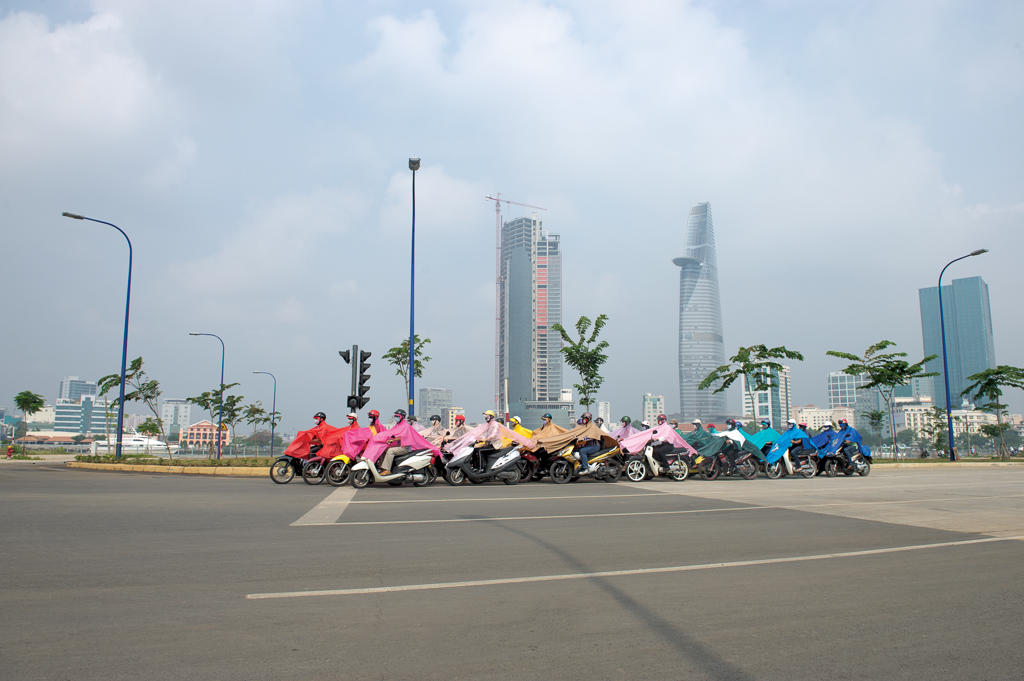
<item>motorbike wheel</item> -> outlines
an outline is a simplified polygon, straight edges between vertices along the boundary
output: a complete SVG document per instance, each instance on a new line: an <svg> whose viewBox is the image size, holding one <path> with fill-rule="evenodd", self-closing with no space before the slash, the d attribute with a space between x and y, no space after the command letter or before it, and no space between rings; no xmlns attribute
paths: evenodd
<svg viewBox="0 0 1024 681"><path fill-rule="evenodd" d="M272 463L269 470L270 477L276 484L285 484L289 482L293 479L295 473L293 468L289 461L285 460L280 460Z"/></svg>
<svg viewBox="0 0 1024 681"><path fill-rule="evenodd" d="M702 467L702 474L706 480L715 480L720 476L721 468L716 458L709 458Z"/></svg>
<svg viewBox="0 0 1024 681"><path fill-rule="evenodd" d="M844 463L843 474L848 477L853 475L855 471L854 469L849 466L845 464Z"/></svg>
<svg viewBox="0 0 1024 681"><path fill-rule="evenodd" d="M521 460L518 466L519 472L519 482L527 482L533 479L535 469L533 464L530 462L525 460Z"/></svg>
<svg viewBox="0 0 1024 681"><path fill-rule="evenodd" d="M329 485L337 487L342 486L349 481L350 473L350 468L349 464L340 460L329 463L325 471L324 476Z"/></svg>
<svg viewBox="0 0 1024 681"><path fill-rule="evenodd" d="M828 477L833 478L837 476L838 472L838 462L833 459L829 459L825 464L825 475Z"/></svg>
<svg viewBox="0 0 1024 681"><path fill-rule="evenodd" d="M781 477L783 469L783 465L781 460L780 460L770 464L766 464L765 472L767 477L770 479L777 479Z"/></svg>
<svg viewBox="0 0 1024 681"><path fill-rule="evenodd" d="M641 459L634 459L627 462L625 472L628 479L634 482L644 481L648 476L648 470L645 462Z"/></svg>
<svg viewBox="0 0 1024 681"><path fill-rule="evenodd" d="M605 467L606 473L603 479L606 482L617 482L621 477L623 471L623 467L619 461L612 460Z"/></svg>
<svg viewBox="0 0 1024 681"><path fill-rule="evenodd" d="M444 476L445 479L448 484L455 486L461 485L465 480L465 473L461 467L459 468L446 468Z"/></svg>
<svg viewBox="0 0 1024 681"><path fill-rule="evenodd" d="M354 488L359 489L365 488L372 483L372 476L368 469L362 469L355 472L351 475L351 483Z"/></svg>
<svg viewBox="0 0 1024 681"><path fill-rule="evenodd" d="M323 482L325 469L323 462L306 462L303 467L302 472L303 481L311 485L317 485Z"/></svg>
<svg viewBox="0 0 1024 681"><path fill-rule="evenodd" d="M678 459L666 469L668 477L673 480L679 482L683 481L689 476L689 467L686 461Z"/></svg>
<svg viewBox="0 0 1024 681"><path fill-rule="evenodd" d="M737 471L742 478L746 480L751 480L757 476L758 469L755 461L751 459L746 460L737 464Z"/></svg>
<svg viewBox="0 0 1024 681"><path fill-rule="evenodd" d="M816 467L812 461L806 461L798 470L801 476L805 478L809 478L813 477L816 473Z"/></svg>
<svg viewBox="0 0 1024 681"><path fill-rule="evenodd" d="M432 465L430 465L421 470L425 475L424 480L420 481L414 480L413 484L417 487L422 487L432 485L436 480L437 475Z"/></svg>
<svg viewBox="0 0 1024 681"><path fill-rule="evenodd" d="M502 478L502 482L507 485L514 485L519 483L521 479L521 470L517 467L511 471L507 471L515 474L514 476L504 477Z"/></svg>
<svg viewBox="0 0 1024 681"><path fill-rule="evenodd" d="M570 482L573 476L572 466L568 462L563 459L553 462L550 468L550 475L554 483L558 484L562 484Z"/></svg>
<svg viewBox="0 0 1024 681"><path fill-rule="evenodd" d="M858 469L857 473L864 478L870 474L871 464L865 460L862 464L863 464L863 468Z"/></svg>

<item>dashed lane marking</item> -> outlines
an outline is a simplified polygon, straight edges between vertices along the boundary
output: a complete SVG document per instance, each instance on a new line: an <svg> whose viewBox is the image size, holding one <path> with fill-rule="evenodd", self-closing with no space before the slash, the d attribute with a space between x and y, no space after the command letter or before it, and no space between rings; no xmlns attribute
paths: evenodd
<svg viewBox="0 0 1024 681"><path fill-rule="evenodd" d="M351 487L339 487L313 508L296 521L290 526L307 526L314 525L335 524L352 500L357 490Z"/></svg>
<svg viewBox="0 0 1024 681"><path fill-rule="evenodd" d="M751 560L636 569L518 577L498 579L418 584L342 589L248 594L245 598L250 600L359 595L405 592L558 581L687 572L721 568L746 567L831 559L852 558L893 553L1022 540L1024 535L1008 537L995 537L854 551Z"/></svg>

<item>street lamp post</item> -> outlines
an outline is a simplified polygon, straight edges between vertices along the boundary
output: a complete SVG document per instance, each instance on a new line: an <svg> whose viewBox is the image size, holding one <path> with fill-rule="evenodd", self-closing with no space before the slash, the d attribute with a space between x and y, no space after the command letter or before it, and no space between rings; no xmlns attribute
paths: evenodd
<svg viewBox="0 0 1024 681"><path fill-rule="evenodd" d="M132 246L128 235L119 227L112 223L64 211L62 215L71 219L86 220L107 225L114 228L122 234L128 243L129 253L128 276L127 281L122 350L117 425L117 437L115 453L115 458L120 459L122 455L124 406L125 399L126 367L127 344L128 336L132 265Z"/></svg>
<svg viewBox="0 0 1024 681"><path fill-rule="evenodd" d="M949 452L949 458L951 462L956 460L956 455L954 451L954 438L953 423L951 413L951 401L948 371L948 363L946 337L944 321L944 308L943 310L941 283L943 274L950 265L962 259L987 253L989 249L978 249L966 255L953 259L942 268L938 280L938 296L940 316L940 326L942 345L943 373L945 392Z"/></svg>
<svg viewBox="0 0 1024 681"><path fill-rule="evenodd" d="M222 347L220 381L218 395L218 424L216 436L217 446L217 457L219 461L222 457L222 439L223 417L224 363L225 349L223 340L218 335L210 333L193 332L189 332L189 336L210 336L216 338L220 343Z"/></svg>
<svg viewBox="0 0 1024 681"><path fill-rule="evenodd" d="M415 180L416 172L420 167L420 158L409 158L409 168L412 172L412 214L411 247L410 292L410 320L408 374L408 402L409 408L408 412L411 417L414 413L414 388L415 366L414 302L415 248Z"/></svg>
<svg viewBox="0 0 1024 681"><path fill-rule="evenodd" d="M263 374L271 376L273 380L273 392L271 418L271 431L270 454L272 459L274 456L273 450L274 444L274 439L276 411L276 378L273 373L265 371L253 371L254 374Z"/></svg>

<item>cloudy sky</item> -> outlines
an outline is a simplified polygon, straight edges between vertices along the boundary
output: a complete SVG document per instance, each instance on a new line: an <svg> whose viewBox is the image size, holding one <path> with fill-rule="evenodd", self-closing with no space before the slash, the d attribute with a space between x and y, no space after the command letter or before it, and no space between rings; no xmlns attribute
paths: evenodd
<svg viewBox="0 0 1024 681"><path fill-rule="evenodd" d="M670 260L683 252L686 213L694 203L710 201L717 230L726 350L755 343L784 344L808 357L792 371L796 403L823 403L825 373L843 364L823 356L828 348L857 352L886 337L919 360L922 348L917 289L933 284L946 261L980 247L993 252L952 266L946 278L982 275L990 287L998 363L1024 365L1020 251L1024 221L1024 4L1015 0L751 1L405 2L51 0L0 4L0 171L5 293L0 404L12 407L14 394L27 388L53 399L61 376L96 377L119 369L127 253L123 238L109 227L60 217L67 210L117 223L133 238L134 260L129 357L141 355L168 397L185 397L216 386L220 356L216 339L187 337L188 330L218 333L227 344L226 381L239 381L245 397L271 403L271 380L252 370L275 372L285 431L307 426L318 408L340 422L350 375L336 352L355 343L375 353L370 404L384 411L403 405L402 381L376 359L408 334L410 155L424 159L417 177L417 332L432 339L429 365L418 386L448 386L470 413L487 407L493 393L495 215L489 192L545 208L545 229L562 235L566 322L607 312L610 353L602 395L616 414L638 414L642 392L664 393L670 410L678 409L677 344L678 270Z"/></svg>

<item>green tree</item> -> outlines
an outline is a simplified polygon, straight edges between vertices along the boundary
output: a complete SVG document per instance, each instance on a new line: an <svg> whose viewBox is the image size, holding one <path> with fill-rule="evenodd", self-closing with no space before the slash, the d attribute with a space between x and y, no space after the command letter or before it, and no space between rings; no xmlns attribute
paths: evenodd
<svg viewBox="0 0 1024 681"><path fill-rule="evenodd" d="M27 435L27 417L38 412L44 407L45 403L43 396L34 393L26 389L14 396L14 402L17 408L23 412L24 416L23 424L25 425L25 430ZM26 451L23 444L23 452ZM16 428L16 437L18 436Z"/></svg>
<svg viewBox="0 0 1024 681"><path fill-rule="evenodd" d="M997 426L1002 424L1002 414L1007 405L1000 403L1004 388L1014 388L1024 390L1024 369L1008 365L999 365L995 368L976 373L967 378L973 382L962 391L961 395L969 396L975 402L986 400L978 408L995 414L997 418ZM1008 457L1009 452L1003 435L1007 429L1000 429L1000 455L1004 460Z"/></svg>
<svg viewBox="0 0 1024 681"><path fill-rule="evenodd" d="M163 437L163 428L161 420L149 417L136 427L136 432L154 438L159 438ZM168 446L168 456L170 456L170 451Z"/></svg>
<svg viewBox="0 0 1024 681"><path fill-rule="evenodd" d="M718 393L727 389L738 379L745 376L750 389L755 392L767 390L778 385L775 377L786 368L778 360L785 359L803 361L803 354L780 345L773 348L760 344L738 348L737 353L729 358L729 364L721 365L708 374L698 386L698 390L707 390L718 383L713 392Z"/></svg>
<svg viewBox="0 0 1024 681"><path fill-rule="evenodd" d="M909 446L913 444L917 439L917 435L914 430L906 429L897 433L896 440L898 444Z"/></svg>
<svg viewBox="0 0 1024 681"><path fill-rule="evenodd" d="M405 390L404 394L408 396L409 376L408 370L409 360L409 339L405 337L400 344L387 350L382 357L386 362L395 368L395 373L403 379ZM433 358L425 355L425 348L432 340L428 338L421 339L418 334L414 334L414 378L422 378L423 366ZM352 361L359 361L354 357Z"/></svg>
<svg viewBox="0 0 1024 681"><path fill-rule="evenodd" d="M861 412L861 415L865 417L872 431L876 433L878 437L878 441L880 444L882 435L881 433L883 424L886 420L886 413L882 410L875 409Z"/></svg>
<svg viewBox="0 0 1024 681"><path fill-rule="evenodd" d="M593 327L590 331L591 321L587 316L580 316L575 325L580 339L573 340L562 325L557 322L550 327L559 333L564 344L560 351L565 357L566 362L580 374L580 383L573 385L580 393L579 403L588 410L604 379L599 372L602 364L609 358L604 352L610 345L606 340L596 342L599 334L609 319L606 314L600 314L593 322Z"/></svg>
<svg viewBox="0 0 1024 681"><path fill-rule="evenodd" d="M881 340L867 348L863 356L859 356L846 352L831 350L827 351L826 355L848 360L850 364L841 371L846 374L855 376L864 374L869 381L857 389L864 390L875 389L885 402L888 415L893 451L896 452L895 423L893 408L893 394L897 386L909 384L912 379L938 375L934 372L925 372L924 364L937 356L931 354L913 365L902 358L908 355L904 352L882 352L896 343L888 340Z"/></svg>
<svg viewBox="0 0 1024 681"><path fill-rule="evenodd" d="M947 441L947 422L945 410L937 406L933 406L930 410L923 415L921 431L931 446L938 450L943 449L944 445Z"/></svg>
<svg viewBox="0 0 1024 681"><path fill-rule="evenodd" d="M164 437L164 429L158 406L158 399L161 394L160 386L158 381L149 377L143 367L143 359L141 356L132 360L125 373L125 403L140 402L144 404L152 414L152 419L158 424L160 431L152 437L162 438L169 458L173 457L169 445ZM99 396L103 396L120 385L120 373L106 375L98 380ZM118 406L120 398L115 396L111 401L107 411Z"/></svg>
<svg viewBox="0 0 1024 681"><path fill-rule="evenodd" d="M268 424L271 419L271 415L269 415L263 407L261 401L256 402L245 406L243 410L243 421L253 426L253 436L255 436L259 425Z"/></svg>

